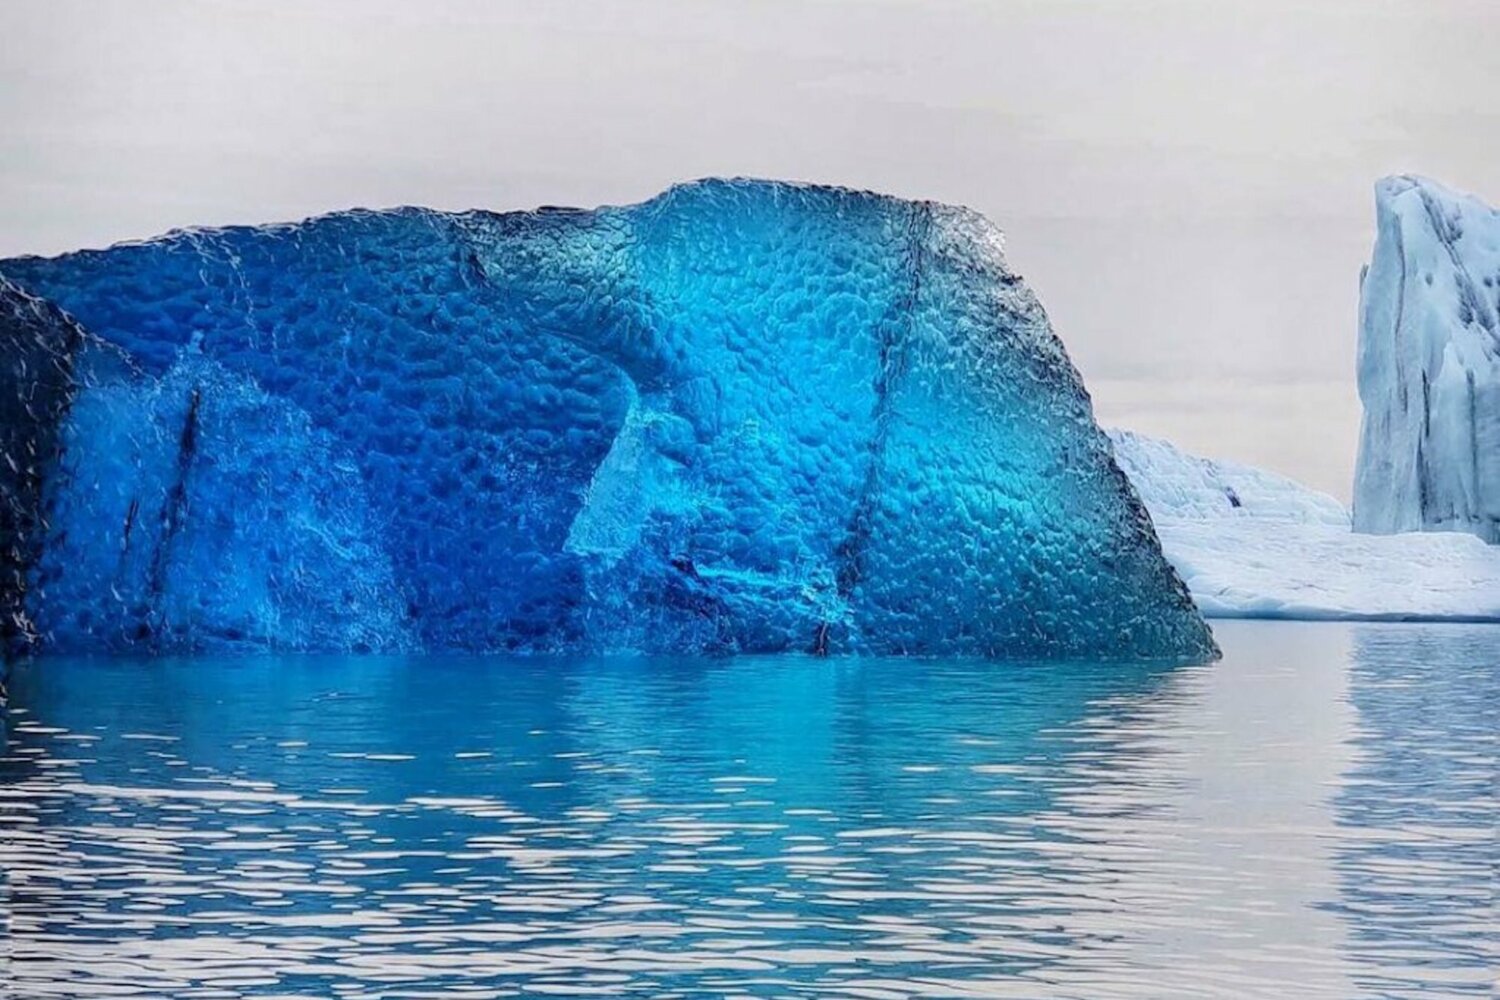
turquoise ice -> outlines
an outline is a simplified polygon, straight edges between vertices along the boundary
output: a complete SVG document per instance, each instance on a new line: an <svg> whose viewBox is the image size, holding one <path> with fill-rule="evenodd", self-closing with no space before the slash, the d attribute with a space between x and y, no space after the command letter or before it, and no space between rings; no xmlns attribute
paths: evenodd
<svg viewBox="0 0 1500 1000"><path fill-rule="evenodd" d="M753 181L684 184L635 207L520 212L348 211L292 225L182 232L106 250L0 262L0 273L77 320L93 350L120 354L110 371L75 378L41 461L41 523L24 552L25 613L44 645L79 650L218 648L765 651L1204 658L1214 645L1093 418L1088 394L1034 296L1005 262L997 229L969 210L839 189ZM24 393L28 376L15 365L0 373Z"/></svg>

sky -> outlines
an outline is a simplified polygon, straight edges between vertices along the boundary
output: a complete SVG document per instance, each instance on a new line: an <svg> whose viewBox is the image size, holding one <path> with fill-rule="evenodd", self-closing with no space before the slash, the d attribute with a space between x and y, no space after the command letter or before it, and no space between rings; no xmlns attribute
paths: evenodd
<svg viewBox="0 0 1500 1000"><path fill-rule="evenodd" d="M786 0L548 0L132 0L6 0L0 67L0 256L100 246L181 226L282 221L353 206L503 209L638 201L681 179L738 174L822 182L971 205L1005 229L1010 260L1041 298L1092 393L1099 421L1165 437L1199 454L1260 464L1348 500L1360 414L1353 376L1359 273L1374 240L1372 183L1385 173L1418 172L1500 204L1500 13L1494 0Z"/></svg>

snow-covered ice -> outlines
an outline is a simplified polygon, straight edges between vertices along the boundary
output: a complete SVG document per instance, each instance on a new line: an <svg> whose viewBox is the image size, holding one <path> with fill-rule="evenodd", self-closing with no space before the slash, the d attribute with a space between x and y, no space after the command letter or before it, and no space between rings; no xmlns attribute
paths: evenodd
<svg viewBox="0 0 1500 1000"><path fill-rule="evenodd" d="M1382 179L1376 186L1377 236L1372 261L1362 276L1359 321L1358 379L1364 414L1354 493L1354 526L1357 531L1383 534L1415 530L1468 532L1492 543L1500 542L1500 213L1474 198L1453 192L1425 178L1402 176Z"/></svg>
<svg viewBox="0 0 1500 1000"><path fill-rule="evenodd" d="M1118 463L1135 485L1152 516L1165 553L1187 583L1201 611L1209 617L1402 620L1500 620L1500 548L1463 533L1356 534L1351 531L1349 514L1338 500L1285 478L1253 467L1204 459L1182 452L1170 443L1121 430L1110 430Z"/></svg>
<svg viewBox="0 0 1500 1000"><path fill-rule="evenodd" d="M1310 489L1286 477L1246 465L1205 459L1185 453L1169 442L1122 429L1108 430L1119 461L1155 520L1223 520L1229 523L1252 522L1300 523L1333 526L1346 533L1350 525L1348 510L1334 497Z"/></svg>

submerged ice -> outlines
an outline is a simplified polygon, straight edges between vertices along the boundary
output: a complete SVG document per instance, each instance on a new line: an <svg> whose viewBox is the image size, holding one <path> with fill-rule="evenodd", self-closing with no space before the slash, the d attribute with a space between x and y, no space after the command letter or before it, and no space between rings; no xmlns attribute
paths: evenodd
<svg viewBox="0 0 1500 1000"><path fill-rule="evenodd" d="M1358 378L1364 414L1354 493L1354 527L1360 532L1451 531L1471 533L1491 543L1500 543L1500 212L1427 179L1403 176L1383 179L1376 187L1377 237L1373 257L1361 280Z"/></svg>
<svg viewBox="0 0 1500 1000"><path fill-rule="evenodd" d="M1202 657L1214 645L1093 418L1087 394L1035 298L1006 264L995 229L969 211L837 189L745 181L686 184L636 207L515 213L345 212L294 225L186 232L102 251L4 261L7 345L4 396L46 402L5 426L9 614L51 649L189 649L241 644L299 649L445 649L878 652Z"/></svg>

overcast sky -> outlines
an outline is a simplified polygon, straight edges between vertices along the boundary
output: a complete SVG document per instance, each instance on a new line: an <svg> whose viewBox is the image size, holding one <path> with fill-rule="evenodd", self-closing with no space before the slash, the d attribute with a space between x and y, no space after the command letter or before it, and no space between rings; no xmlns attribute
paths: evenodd
<svg viewBox="0 0 1500 1000"><path fill-rule="evenodd" d="M1100 420L1168 437L1195 452L1263 464L1348 499L1359 410L1352 377L1358 273L1373 240L1372 182L1384 173L1416 171L1500 202L1500 4L1495 0L991 0L512 2L505 0L306 0L278 3L237 0L5 0L0 60L0 255L91 247L184 225L279 221L350 206L523 207L636 201L674 181L709 175L749 175L829 182L972 205L1006 229L1011 260L1038 292L1094 395Z"/></svg>

